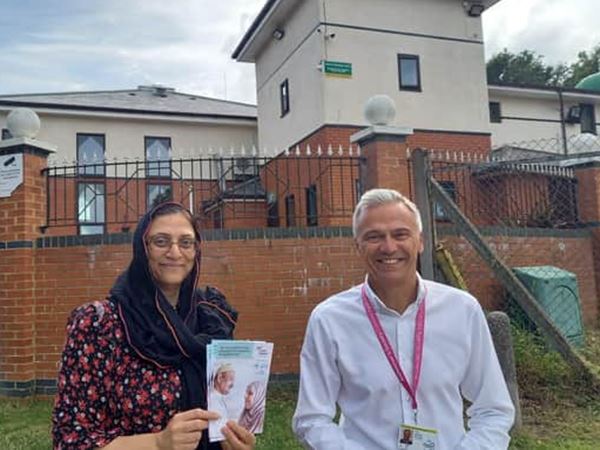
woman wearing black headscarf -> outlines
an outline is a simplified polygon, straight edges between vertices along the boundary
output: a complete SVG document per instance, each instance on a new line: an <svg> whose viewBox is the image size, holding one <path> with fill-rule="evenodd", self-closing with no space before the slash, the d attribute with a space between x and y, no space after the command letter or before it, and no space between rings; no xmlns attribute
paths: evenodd
<svg viewBox="0 0 600 450"><path fill-rule="evenodd" d="M223 430L226 441L209 444L206 430L209 420L218 419L218 414L206 410L206 345L213 339L228 339L232 337L237 314L217 289L197 290L196 284L200 266L200 237L197 225L189 211L175 203L164 203L141 218L133 238L133 258L128 268L117 280L106 300L82 306L73 311L67 326L67 340L62 357L53 417L54 449L156 449L183 450L206 449L245 450L254 448L255 436L232 421Z"/></svg>

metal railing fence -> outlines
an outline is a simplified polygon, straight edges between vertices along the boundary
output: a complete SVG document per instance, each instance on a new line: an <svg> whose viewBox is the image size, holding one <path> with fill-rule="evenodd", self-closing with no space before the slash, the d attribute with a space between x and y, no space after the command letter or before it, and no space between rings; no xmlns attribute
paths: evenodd
<svg viewBox="0 0 600 450"><path fill-rule="evenodd" d="M349 224L353 208L361 192L361 168L365 161L355 152L341 149L335 152L307 153L298 151L286 152L274 158L253 156L233 157L188 158L157 161L126 160L85 165L73 164L46 168L47 212L46 231L56 235L77 230L81 235L120 231L131 228L145 212L159 202L169 199L182 203L200 218L205 228L241 228L274 226L293 227Z"/></svg>

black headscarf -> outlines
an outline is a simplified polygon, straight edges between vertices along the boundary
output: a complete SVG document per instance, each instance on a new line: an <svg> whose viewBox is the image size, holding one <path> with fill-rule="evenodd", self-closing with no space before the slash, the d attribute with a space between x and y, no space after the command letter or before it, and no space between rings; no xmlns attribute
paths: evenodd
<svg viewBox="0 0 600 450"><path fill-rule="evenodd" d="M120 317L124 325L127 340L140 357L160 367L174 366L182 371L182 389L179 410L183 411L198 407L206 410L206 345L213 339L231 339L238 313L229 306L220 292L208 286L205 291L195 290L200 266L200 249L197 250L193 268L181 285L177 308L172 306L158 287L151 273L147 254L146 235L153 219L157 216L180 212L193 218L189 211L177 203L163 203L145 215L139 222L133 238L133 258L127 270L119 277L111 290L110 297L116 302ZM204 432L198 449L208 449L207 432ZM195 238L200 242L200 235L194 225Z"/></svg>

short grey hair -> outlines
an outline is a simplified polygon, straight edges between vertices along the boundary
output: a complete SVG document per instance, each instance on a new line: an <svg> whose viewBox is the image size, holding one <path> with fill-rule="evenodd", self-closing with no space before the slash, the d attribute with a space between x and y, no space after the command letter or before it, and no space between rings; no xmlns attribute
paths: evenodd
<svg viewBox="0 0 600 450"><path fill-rule="evenodd" d="M352 229L354 238L358 238L357 234L359 221L365 209L383 205L396 203L405 205L414 215L419 232L422 232L422 222L420 213L416 205L410 200L396 190L390 189L377 188L369 190L363 194L355 208L353 215Z"/></svg>

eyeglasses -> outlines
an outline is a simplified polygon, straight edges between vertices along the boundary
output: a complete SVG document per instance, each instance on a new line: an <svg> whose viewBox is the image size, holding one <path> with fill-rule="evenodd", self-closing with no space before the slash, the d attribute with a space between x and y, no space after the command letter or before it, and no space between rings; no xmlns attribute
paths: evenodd
<svg viewBox="0 0 600 450"><path fill-rule="evenodd" d="M146 240L150 245L160 250L167 251L172 248L173 244L177 245L180 251L184 251L189 252L196 249L197 239L190 237L185 237L181 238L177 241L174 241L171 237L163 235L156 235L151 237Z"/></svg>

